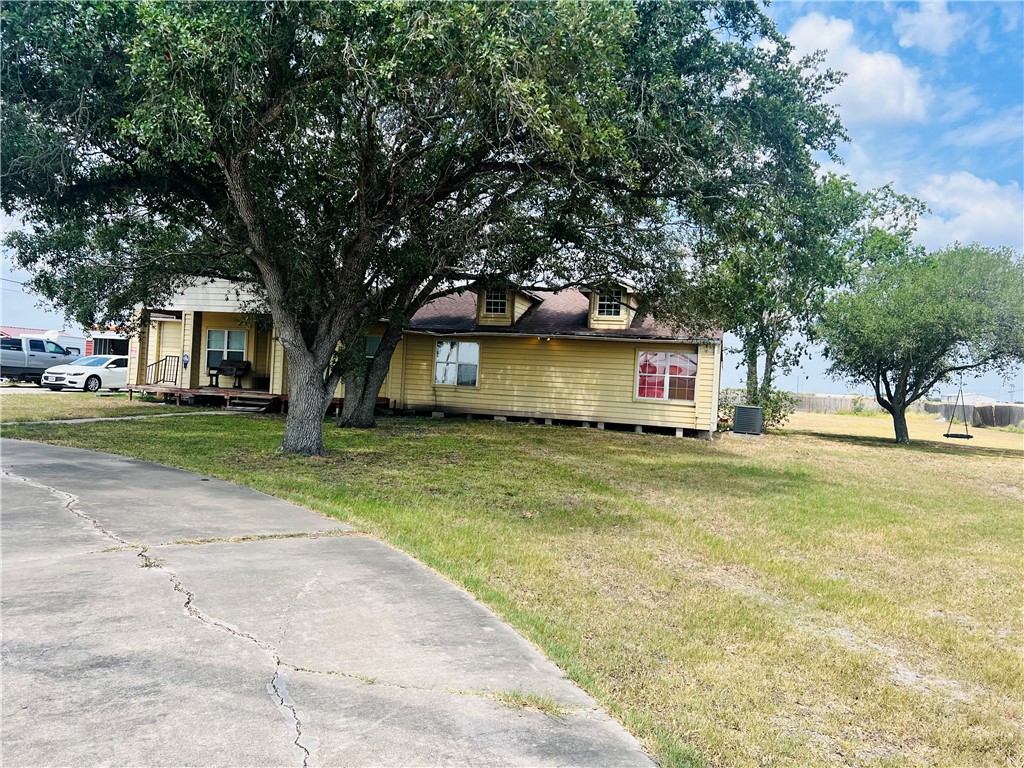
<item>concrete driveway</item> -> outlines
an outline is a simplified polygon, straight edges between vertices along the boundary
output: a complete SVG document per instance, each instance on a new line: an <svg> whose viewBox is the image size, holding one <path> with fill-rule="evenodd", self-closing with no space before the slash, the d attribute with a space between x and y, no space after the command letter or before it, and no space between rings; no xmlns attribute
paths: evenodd
<svg viewBox="0 0 1024 768"><path fill-rule="evenodd" d="M0 441L2 468L2 753L6 766L434 766L652 765L636 741L524 639L466 594L414 560L319 514L234 485L153 464L80 450L6 440ZM556 714L504 703L512 693L533 694L558 705Z"/></svg>

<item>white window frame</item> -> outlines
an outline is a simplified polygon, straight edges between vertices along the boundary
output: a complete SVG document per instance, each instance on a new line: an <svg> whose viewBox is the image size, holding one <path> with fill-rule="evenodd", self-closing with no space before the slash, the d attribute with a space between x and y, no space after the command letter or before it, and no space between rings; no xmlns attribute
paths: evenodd
<svg viewBox="0 0 1024 768"><path fill-rule="evenodd" d="M439 387L475 388L479 387L480 373L480 343L476 341L465 341L449 339L440 339L435 344L435 355L433 384ZM472 365L476 368L473 384L458 384L459 370L463 365L467 366ZM454 364L456 373L454 383L439 381L438 372L439 366L448 366ZM455 360L438 361L438 355L442 344L455 345ZM472 346L476 348L476 363L462 362L462 348Z"/></svg>
<svg viewBox="0 0 1024 768"><path fill-rule="evenodd" d="M508 292L503 290L487 289L484 294L484 315L493 315L504 316L508 314L509 299ZM499 311L490 307L499 305L503 308Z"/></svg>
<svg viewBox="0 0 1024 768"><path fill-rule="evenodd" d="M621 289L609 289L597 292L596 305L596 315L599 317L621 317L622 313L622 295L623 293Z"/></svg>
<svg viewBox="0 0 1024 768"><path fill-rule="evenodd" d="M699 352L682 352L678 350L665 350L639 349L636 354L634 366L634 398L643 401L683 403L696 403L697 388L700 369ZM641 362L645 354L662 354L667 355L665 372L661 374L641 373ZM687 399L669 397L671 378L684 378L693 380L693 398ZM673 376L671 372L671 358L673 354L683 355L693 360L694 372L692 376ZM661 377L662 396L652 396L648 394L641 394L641 376L648 377Z"/></svg>
<svg viewBox="0 0 1024 768"><path fill-rule="evenodd" d="M245 360L247 347L247 333L244 329L208 328L206 331L206 340L205 361L208 368L216 368L220 363L213 365L210 364L210 352L221 352L221 362L228 359L229 352L241 352L241 357L237 361ZM228 348L230 333L238 333L242 334L243 341L241 350ZM224 332L224 347L214 347L210 346L210 332Z"/></svg>

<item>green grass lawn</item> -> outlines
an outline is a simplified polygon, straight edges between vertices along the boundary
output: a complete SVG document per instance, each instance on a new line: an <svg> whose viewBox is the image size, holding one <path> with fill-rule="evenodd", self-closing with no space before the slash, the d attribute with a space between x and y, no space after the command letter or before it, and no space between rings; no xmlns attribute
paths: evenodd
<svg viewBox="0 0 1024 768"><path fill-rule="evenodd" d="M919 444L897 448L885 420L799 414L787 431L758 440L731 437L714 443L628 433L484 422L387 419L374 431L325 429L328 458L302 459L277 455L283 422L277 417L230 417L7 427L4 435L122 453L233 480L334 515L414 555L472 592L530 638L638 736L664 766L1005 765L1021 761L1022 687L1022 443L1020 435L990 430L970 445L948 445L931 435L938 426L922 418L910 423Z"/></svg>
<svg viewBox="0 0 1024 768"><path fill-rule="evenodd" d="M99 396L93 393L73 392L36 393L12 392L3 387L0 391L0 422L40 421L44 420L126 416L170 412L174 409L156 402L149 402L137 399L130 401L127 394L106 394Z"/></svg>

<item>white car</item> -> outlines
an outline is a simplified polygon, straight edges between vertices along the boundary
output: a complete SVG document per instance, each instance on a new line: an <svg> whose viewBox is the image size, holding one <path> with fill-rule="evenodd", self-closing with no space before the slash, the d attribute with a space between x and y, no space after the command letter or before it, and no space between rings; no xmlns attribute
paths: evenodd
<svg viewBox="0 0 1024 768"><path fill-rule="evenodd" d="M89 392L95 392L104 387L113 391L126 387L127 383L128 357L124 356L98 355L79 358L72 362L47 369L42 376L41 385L55 391L66 389L79 389Z"/></svg>

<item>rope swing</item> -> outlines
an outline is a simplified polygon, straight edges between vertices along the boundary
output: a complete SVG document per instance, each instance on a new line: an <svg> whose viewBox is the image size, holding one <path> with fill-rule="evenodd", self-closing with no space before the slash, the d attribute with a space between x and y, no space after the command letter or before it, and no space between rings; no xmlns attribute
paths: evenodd
<svg viewBox="0 0 1024 768"><path fill-rule="evenodd" d="M954 407L952 411L946 433L944 435L945 438L965 439L971 439L974 437L969 432L969 428L966 410L966 403L964 398L963 381L963 376L961 372L960 379L960 383L957 398L954 403ZM958 403L961 407L962 411L963 432L952 432L953 427L956 415L956 410Z"/></svg>

